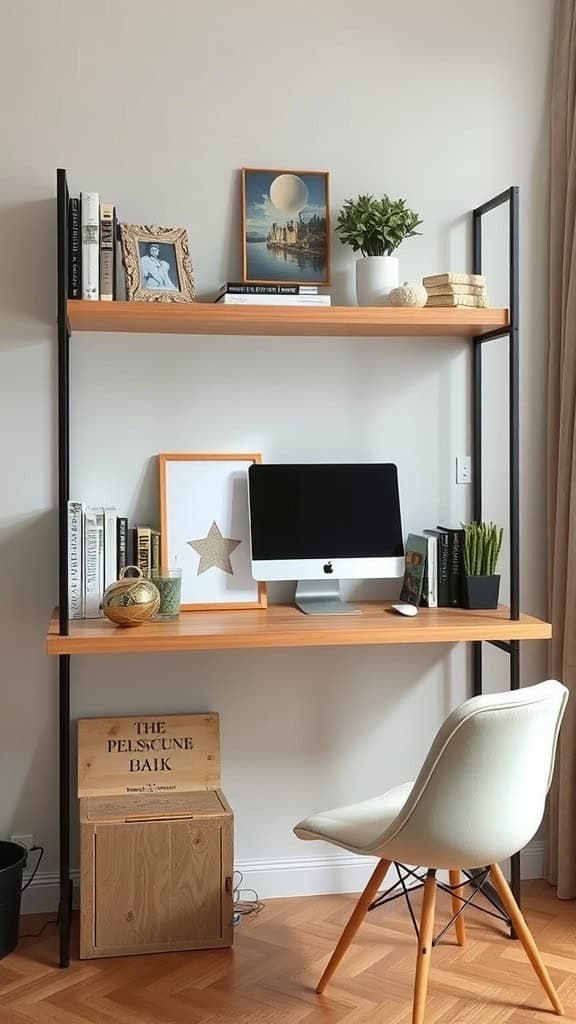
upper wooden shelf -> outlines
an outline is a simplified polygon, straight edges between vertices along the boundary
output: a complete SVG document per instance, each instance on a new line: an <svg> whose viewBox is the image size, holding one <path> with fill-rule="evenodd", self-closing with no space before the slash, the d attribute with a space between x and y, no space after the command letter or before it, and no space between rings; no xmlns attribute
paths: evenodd
<svg viewBox="0 0 576 1024"><path fill-rule="evenodd" d="M421 609L416 617L405 617L391 611L388 604L370 602L361 604L363 614L349 617L306 616L291 605L274 605L262 610L204 611L183 612L175 622L154 622L127 629L118 628L105 619L71 620L69 636L60 636L56 612L51 622L47 638L47 653L52 654L107 654L196 650L430 643L451 643L463 641L548 639L551 635L551 624L523 614L518 621L510 621L508 609L502 606L496 611L469 611L457 608Z"/></svg>
<svg viewBox="0 0 576 1024"><path fill-rule="evenodd" d="M67 303L71 331L174 334L224 335L386 337L410 336L443 337L470 337L509 326L508 310L500 308L478 309L364 307L350 306L317 307L225 305L210 303L103 302L71 300Z"/></svg>

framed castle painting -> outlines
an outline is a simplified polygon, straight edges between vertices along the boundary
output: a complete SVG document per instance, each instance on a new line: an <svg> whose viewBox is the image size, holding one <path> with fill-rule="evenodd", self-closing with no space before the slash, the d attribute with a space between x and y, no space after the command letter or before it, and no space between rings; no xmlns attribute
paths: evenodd
<svg viewBox="0 0 576 1024"><path fill-rule="evenodd" d="M265 585L254 580L251 569L248 488L248 466L261 460L260 454L169 453L159 455L162 559L163 568L181 568L182 583L181 606L182 610L209 609L262 608L267 606Z"/></svg>
<svg viewBox="0 0 576 1024"><path fill-rule="evenodd" d="M243 168L242 173L242 209L243 277L246 283L266 283L312 285L326 285L330 283L329 239L329 172Z"/></svg>

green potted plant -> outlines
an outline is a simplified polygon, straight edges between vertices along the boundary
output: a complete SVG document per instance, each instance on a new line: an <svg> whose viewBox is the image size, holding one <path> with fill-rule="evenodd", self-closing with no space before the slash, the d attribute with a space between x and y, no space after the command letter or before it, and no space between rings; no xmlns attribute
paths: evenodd
<svg viewBox="0 0 576 1024"><path fill-rule="evenodd" d="M469 609L497 609L500 580L500 576L495 571L502 545L503 529L498 527L493 523L481 523L473 522L464 525L464 551L463 560L464 568L463 591L464 605Z"/></svg>
<svg viewBox="0 0 576 1024"><path fill-rule="evenodd" d="M418 214L407 207L404 199L391 200L386 194L381 199L367 193L345 202L337 218L336 230L342 243L351 245L354 252L361 252L361 258L356 261L356 285L357 301L359 305L381 305L386 295L399 284L399 259L392 254L405 239L421 233L415 230L422 222Z"/></svg>

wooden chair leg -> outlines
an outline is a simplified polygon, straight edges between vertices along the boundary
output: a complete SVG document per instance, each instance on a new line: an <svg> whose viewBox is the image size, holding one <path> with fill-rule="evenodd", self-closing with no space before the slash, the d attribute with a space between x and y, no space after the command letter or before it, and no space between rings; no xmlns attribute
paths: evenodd
<svg viewBox="0 0 576 1024"><path fill-rule="evenodd" d="M465 886L461 885L461 873L459 869L449 870L449 884L452 886L460 886L454 892L460 896L463 896ZM463 913L455 920L455 929L457 941L460 946L464 946L465 942L465 923ZM451 908L453 916L464 906L454 893L451 897Z"/></svg>
<svg viewBox="0 0 576 1024"><path fill-rule="evenodd" d="M563 1015L564 1010L533 937L504 876L498 864L493 864L490 868L490 876L497 891L504 908L508 914L530 962L542 985L557 1015Z"/></svg>
<svg viewBox="0 0 576 1024"><path fill-rule="evenodd" d="M348 921L333 953L316 988L316 993L322 993L335 971L352 941L379 889L390 866L390 861L380 860L361 895L351 916Z"/></svg>
<svg viewBox="0 0 576 1024"><path fill-rule="evenodd" d="M424 886L416 967L415 980L412 1024L423 1024L432 947L436 892L435 870L429 870Z"/></svg>

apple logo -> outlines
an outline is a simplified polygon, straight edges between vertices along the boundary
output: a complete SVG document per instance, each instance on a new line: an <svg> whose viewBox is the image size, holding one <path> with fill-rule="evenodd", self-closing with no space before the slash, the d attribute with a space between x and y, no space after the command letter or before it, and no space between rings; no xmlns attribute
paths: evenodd
<svg viewBox="0 0 576 1024"><path fill-rule="evenodd" d="M333 566L331 562L330 561L323 566L323 570L325 574L332 574L333 572Z"/></svg>

